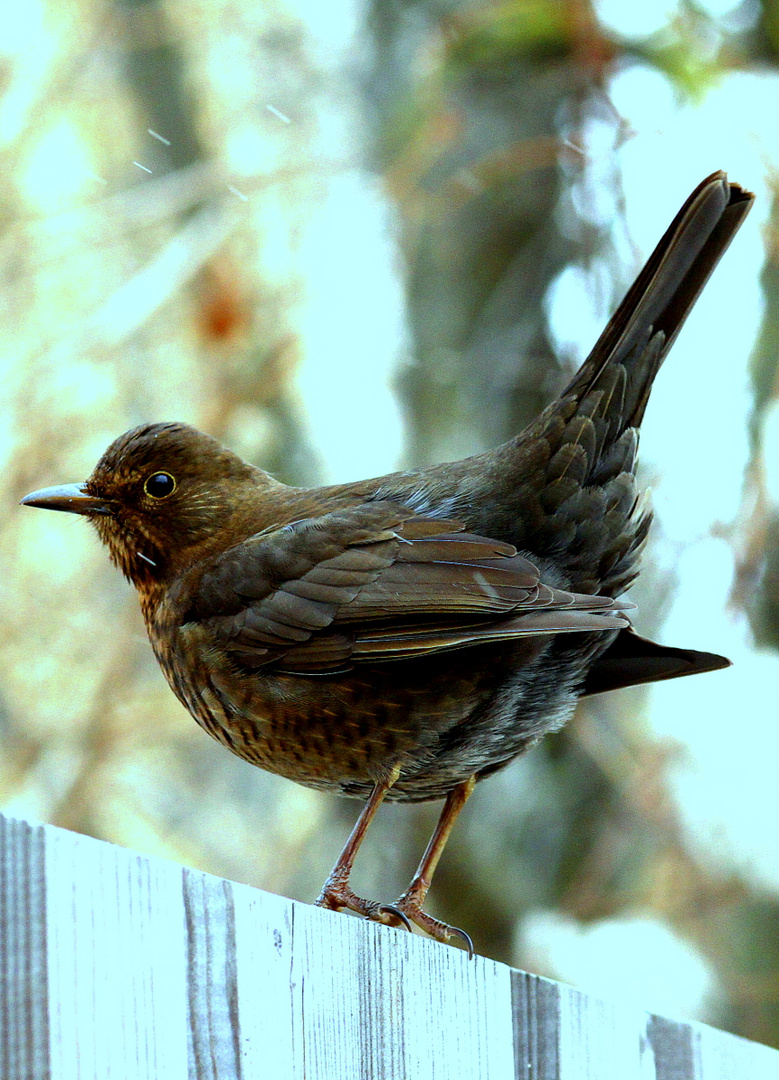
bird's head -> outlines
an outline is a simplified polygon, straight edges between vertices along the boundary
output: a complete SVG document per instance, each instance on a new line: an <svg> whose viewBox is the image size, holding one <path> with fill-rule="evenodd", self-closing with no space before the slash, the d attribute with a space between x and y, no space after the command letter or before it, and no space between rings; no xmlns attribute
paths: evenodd
<svg viewBox="0 0 779 1080"><path fill-rule="evenodd" d="M86 483L37 490L24 497L22 504L84 515L92 521L116 564L135 585L170 579L177 571L195 561L218 533L230 535L245 521L248 530L258 491L277 484L268 476L220 445L216 440L185 424L160 423L133 428L115 440L106 450Z"/></svg>

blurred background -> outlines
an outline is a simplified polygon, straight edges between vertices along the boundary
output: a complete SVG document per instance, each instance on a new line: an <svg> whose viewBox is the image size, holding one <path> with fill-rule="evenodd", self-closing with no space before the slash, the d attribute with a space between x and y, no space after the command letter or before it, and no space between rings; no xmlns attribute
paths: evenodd
<svg viewBox="0 0 779 1080"><path fill-rule="evenodd" d="M640 581L633 590L638 630L669 644L721 651L735 661L728 671L590 700L567 729L477 789L449 844L430 896L430 912L468 929L483 954L674 1016L698 1018L779 1045L779 373L779 203L779 1L598 0L27 0L4 14L0 50L0 382L0 806L9 814L56 824L310 902L317 894L360 807L260 772L209 741L169 692L146 640L136 598L83 520L18 508L18 498L38 486L84 479L114 436L146 420L193 422L288 483L346 480L480 451L517 431L562 388L691 188L717 167L758 194L757 204L685 327L660 377L643 427L641 468L657 514ZM391 901L407 883L440 809L433 805L383 808L360 856L353 882L362 894Z"/></svg>

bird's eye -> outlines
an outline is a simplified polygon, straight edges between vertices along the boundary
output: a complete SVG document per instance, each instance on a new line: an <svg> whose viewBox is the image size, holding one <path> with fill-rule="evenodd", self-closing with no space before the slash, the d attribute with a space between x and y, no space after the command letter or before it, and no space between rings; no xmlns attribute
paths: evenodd
<svg viewBox="0 0 779 1080"><path fill-rule="evenodd" d="M176 482L173 476L166 472L161 471L151 475L144 481L144 492L153 499L160 500L167 498L176 490Z"/></svg>

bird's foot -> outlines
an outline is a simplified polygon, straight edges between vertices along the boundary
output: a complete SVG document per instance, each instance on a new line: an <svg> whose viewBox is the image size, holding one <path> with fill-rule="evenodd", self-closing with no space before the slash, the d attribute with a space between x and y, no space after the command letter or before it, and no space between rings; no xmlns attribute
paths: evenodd
<svg viewBox="0 0 779 1080"><path fill-rule="evenodd" d="M339 911L348 910L375 921L380 921L390 925L392 924L389 918L380 918L381 905L376 901L370 901L359 896L353 892L346 882L340 882L328 879L314 905L327 909Z"/></svg>
<svg viewBox="0 0 779 1080"><path fill-rule="evenodd" d="M450 942L453 937L459 937L465 946L470 959L474 954L473 943L469 935L461 929L434 918L422 909L421 901L414 896L413 886L392 904L381 907L381 912L391 915L398 921L391 925L403 925L411 931L411 924L416 925L428 935L436 940L446 943Z"/></svg>
<svg viewBox="0 0 779 1080"><path fill-rule="evenodd" d="M396 926L402 925L411 932L411 921L395 906L382 905L379 901L371 901L355 894L346 882L340 882L331 878L327 881L314 905L330 910L342 911L347 910L371 920L387 925Z"/></svg>
<svg viewBox="0 0 779 1080"><path fill-rule="evenodd" d="M473 943L469 935L464 931L432 917L422 909L420 900L414 895L414 890L410 888L394 904L386 905L360 897L352 891L347 882L330 877L314 905L331 910L349 910L370 920L396 927L404 926L411 933L414 925L436 940L446 943L454 937L460 937L466 948L470 958L474 955Z"/></svg>

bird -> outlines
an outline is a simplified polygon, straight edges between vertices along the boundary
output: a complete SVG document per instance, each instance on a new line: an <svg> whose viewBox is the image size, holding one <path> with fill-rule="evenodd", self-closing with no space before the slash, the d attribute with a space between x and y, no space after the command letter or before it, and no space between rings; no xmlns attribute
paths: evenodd
<svg viewBox="0 0 779 1080"><path fill-rule="evenodd" d="M417 929L442 942L459 937L473 954L468 932L435 918L424 909L432 877L456 819L477 782L505 766L572 717L578 698L627 686L713 671L730 663L719 655L657 644L635 632L625 592L636 577L652 516L635 479L638 432L655 375L703 286L749 210L754 196L716 171L691 193L568 387L524 431L498 447L462 460L400 471L363 481L314 488L288 487L191 426L170 422L145 423L116 438L86 481L31 492L22 504L87 516L123 575L135 586L153 650L171 689L205 731L242 759L304 785L364 801L355 825L316 902L326 909L347 910L387 925ZM350 887L352 865L374 815L384 801L414 802L444 799L440 818L409 886L392 904L360 897Z"/></svg>

